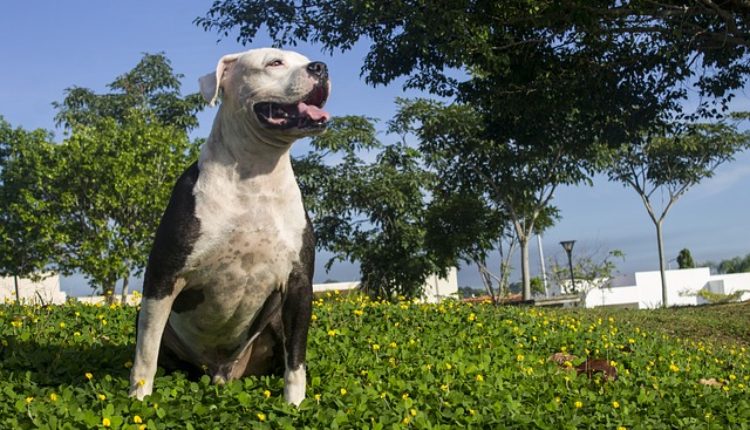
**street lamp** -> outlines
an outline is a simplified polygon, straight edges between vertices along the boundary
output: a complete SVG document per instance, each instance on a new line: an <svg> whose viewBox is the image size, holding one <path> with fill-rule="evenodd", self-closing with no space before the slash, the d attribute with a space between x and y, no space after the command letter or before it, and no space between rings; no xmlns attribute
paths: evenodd
<svg viewBox="0 0 750 430"><path fill-rule="evenodd" d="M566 252L568 257L570 273L571 281L571 288L575 291L575 282L573 269L572 258L572 253L573 247L575 243L575 240L570 240L566 241L561 241L560 243Z"/></svg>

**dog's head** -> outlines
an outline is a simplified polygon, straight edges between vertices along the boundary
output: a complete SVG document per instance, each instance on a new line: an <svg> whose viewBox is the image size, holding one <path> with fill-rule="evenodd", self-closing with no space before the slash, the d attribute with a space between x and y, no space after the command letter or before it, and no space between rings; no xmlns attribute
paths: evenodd
<svg viewBox="0 0 750 430"><path fill-rule="evenodd" d="M209 104L213 105L221 92L223 109L229 109L234 117L240 116L254 128L262 130L267 133L280 134L296 137L319 133L325 129L330 118L330 114L322 109L330 93L330 84L327 67L323 62L312 62L304 56L295 52L269 48L263 48L223 56L219 61L215 72L200 78L200 92Z"/></svg>

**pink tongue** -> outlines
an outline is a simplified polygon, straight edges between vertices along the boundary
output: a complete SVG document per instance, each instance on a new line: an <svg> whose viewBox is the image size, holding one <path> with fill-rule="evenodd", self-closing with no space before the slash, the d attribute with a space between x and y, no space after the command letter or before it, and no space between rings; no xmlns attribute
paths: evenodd
<svg viewBox="0 0 750 430"><path fill-rule="evenodd" d="M319 120L328 121L330 118L330 114L327 112L313 105L308 105L302 102L300 102L297 106L300 116L305 116L309 118L314 121L321 121Z"/></svg>

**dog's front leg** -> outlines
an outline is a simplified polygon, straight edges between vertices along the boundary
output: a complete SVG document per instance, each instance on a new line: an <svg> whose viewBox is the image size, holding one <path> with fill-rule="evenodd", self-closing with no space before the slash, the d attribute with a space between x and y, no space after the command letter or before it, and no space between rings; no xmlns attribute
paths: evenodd
<svg viewBox="0 0 750 430"><path fill-rule="evenodd" d="M135 357L130 377L130 397L134 396L140 400L152 393L154 376L156 372L158 356L162 337L176 294L160 298L146 298L142 299L137 325L137 336Z"/></svg>
<svg viewBox="0 0 750 430"><path fill-rule="evenodd" d="M298 407L305 397L306 381L305 359L306 353L307 337L312 311L312 284L309 278L300 270L295 270L290 277L283 306L284 346L285 359L284 388L284 399L289 403Z"/></svg>

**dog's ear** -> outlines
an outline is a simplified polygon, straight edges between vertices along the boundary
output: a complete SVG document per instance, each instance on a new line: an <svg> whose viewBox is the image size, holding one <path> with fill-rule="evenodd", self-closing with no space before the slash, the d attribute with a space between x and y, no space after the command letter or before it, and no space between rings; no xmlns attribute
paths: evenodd
<svg viewBox="0 0 750 430"><path fill-rule="evenodd" d="M242 53L224 55L219 61L216 67L216 71L199 78L200 90L201 94L210 106L214 106L218 96L224 74L229 66L237 60L242 54Z"/></svg>

